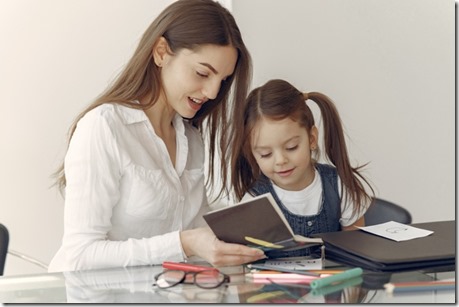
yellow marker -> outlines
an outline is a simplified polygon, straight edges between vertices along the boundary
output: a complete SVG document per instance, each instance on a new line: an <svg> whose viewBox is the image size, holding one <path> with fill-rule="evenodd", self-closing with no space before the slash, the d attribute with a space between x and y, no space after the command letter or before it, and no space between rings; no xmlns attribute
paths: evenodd
<svg viewBox="0 0 459 307"><path fill-rule="evenodd" d="M263 300L265 300L277 297L282 295L286 292L278 290L280 291L274 291L261 293L250 297L247 299L247 303L254 303Z"/></svg>
<svg viewBox="0 0 459 307"><path fill-rule="evenodd" d="M283 246L275 244L269 242L254 238L247 236L245 236L245 240L246 240L257 245L265 247L274 248L283 248Z"/></svg>

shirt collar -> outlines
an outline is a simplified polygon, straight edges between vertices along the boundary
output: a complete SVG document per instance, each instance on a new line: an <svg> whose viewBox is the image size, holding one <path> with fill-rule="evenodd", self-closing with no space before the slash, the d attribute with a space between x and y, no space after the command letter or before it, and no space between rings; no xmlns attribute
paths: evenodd
<svg viewBox="0 0 459 307"><path fill-rule="evenodd" d="M148 120L148 118L143 110L120 105L118 105L119 107L120 114L124 124L127 125L144 121Z"/></svg>
<svg viewBox="0 0 459 307"><path fill-rule="evenodd" d="M121 116L123 123L127 125L145 121L149 120L147 116L144 111L145 110L122 106L119 108ZM173 124L179 134L184 134L184 130L185 130L184 126L183 119L178 113L176 113L173 119ZM137 102L138 104L138 101L134 101Z"/></svg>

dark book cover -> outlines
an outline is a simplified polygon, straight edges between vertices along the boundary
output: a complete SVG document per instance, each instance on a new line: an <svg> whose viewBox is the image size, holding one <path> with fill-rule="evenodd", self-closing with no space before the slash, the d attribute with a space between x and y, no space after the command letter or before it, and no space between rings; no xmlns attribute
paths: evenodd
<svg viewBox="0 0 459 307"><path fill-rule="evenodd" d="M318 238L308 238L293 234L291 228L271 194L267 193L237 204L210 212L204 215L204 218L219 240L227 242L262 247L267 251L273 248L258 242L262 241L276 245L275 249L280 249L292 247L300 245L314 245L321 244L322 240Z"/></svg>

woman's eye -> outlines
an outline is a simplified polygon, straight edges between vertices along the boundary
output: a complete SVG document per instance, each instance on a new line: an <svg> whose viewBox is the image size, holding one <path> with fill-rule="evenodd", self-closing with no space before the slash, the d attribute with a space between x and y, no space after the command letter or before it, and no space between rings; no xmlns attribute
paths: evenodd
<svg viewBox="0 0 459 307"><path fill-rule="evenodd" d="M297 149L298 147L298 145L292 147L288 147L287 150L289 151L293 151Z"/></svg>
<svg viewBox="0 0 459 307"><path fill-rule="evenodd" d="M201 77L206 78L209 76L205 73L202 73L198 71L197 70L196 74Z"/></svg>

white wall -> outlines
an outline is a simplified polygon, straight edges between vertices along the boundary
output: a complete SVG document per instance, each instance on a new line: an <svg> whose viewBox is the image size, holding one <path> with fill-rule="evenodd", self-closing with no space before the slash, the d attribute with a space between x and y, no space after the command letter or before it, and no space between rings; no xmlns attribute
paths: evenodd
<svg viewBox="0 0 459 307"><path fill-rule="evenodd" d="M130 57L144 31L161 10L173 0L77 0L70 1L52 0L0 0L0 142L2 150L0 154L2 169L0 173L0 222L6 225L10 232L10 248L24 253L48 263L60 245L63 229L63 200L55 188L50 188L52 181L50 176L59 164L65 151L66 133L75 116L104 89ZM40 272L45 270L8 255L5 271L5 275Z"/></svg>
<svg viewBox="0 0 459 307"><path fill-rule="evenodd" d="M351 155L359 162L371 161L368 174L377 187L380 195L404 205L412 212L416 222L454 218L454 15L454 1L434 0L286 0L228 0L223 2L232 8L253 57L255 70L254 84L259 85L272 78L286 78L302 89L322 91L336 100L353 143L349 144ZM0 174L0 221L10 229L10 247L48 263L59 247L63 231L63 200L51 184L50 174L54 171L64 154L66 133L74 117L105 88L131 55L141 35L152 20L171 0L39 0L0 0L0 137L2 170ZM44 271L9 256L4 275L10 275Z"/></svg>
<svg viewBox="0 0 459 307"><path fill-rule="evenodd" d="M233 0L233 11L254 61L254 86L258 86L273 78L284 78L303 91L319 91L328 95L335 101L350 139L348 146L351 158L360 165L370 161L366 174L376 187L378 196L395 202L409 209L413 216L413 222L418 222L455 219L455 3L451 0L262 0Z"/></svg>

